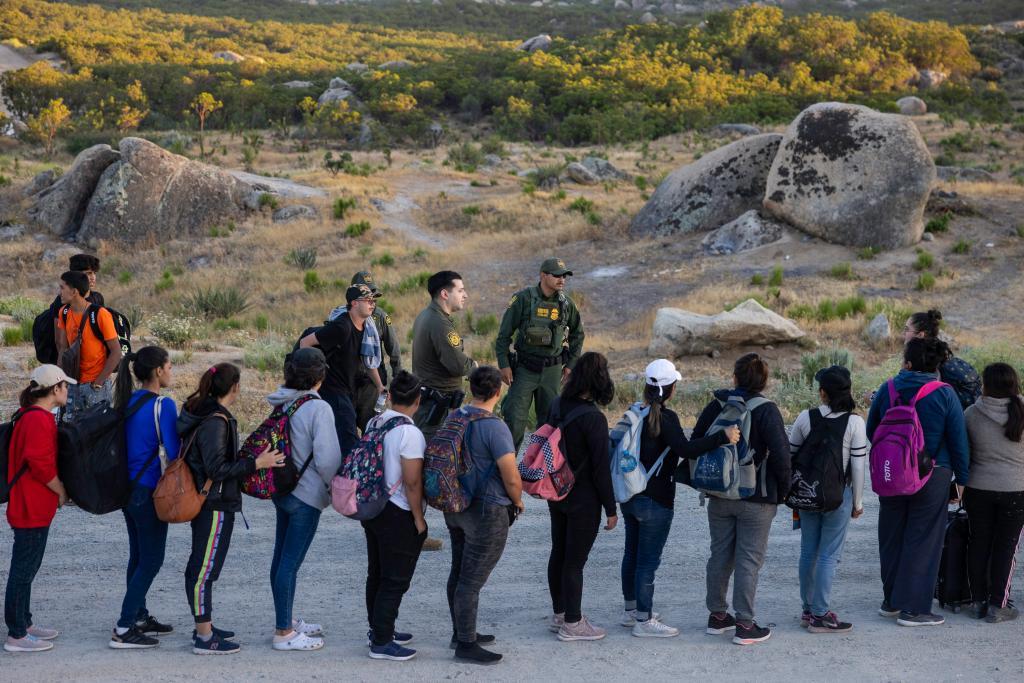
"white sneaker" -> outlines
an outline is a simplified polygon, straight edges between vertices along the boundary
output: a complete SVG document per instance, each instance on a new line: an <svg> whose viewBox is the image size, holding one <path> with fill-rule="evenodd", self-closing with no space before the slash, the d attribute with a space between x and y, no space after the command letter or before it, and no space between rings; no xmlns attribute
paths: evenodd
<svg viewBox="0 0 1024 683"><path fill-rule="evenodd" d="M632 635L638 637L648 637L665 638L677 636L680 633L678 629L667 625L661 622L656 618L651 618L650 620L637 622L632 629Z"/></svg>
<svg viewBox="0 0 1024 683"><path fill-rule="evenodd" d="M9 652L40 652L50 650L54 647L52 642L40 640L31 635L27 635L19 639L15 639L8 636L2 648Z"/></svg>
<svg viewBox="0 0 1024 683"><path fill-rule="evenodd" d="M301 619L292 619L292 628L298 633L308 636L323 636L323 630L322 626L318 624L308 623Z"/></svg>
<svg viewBox="0 0 1024 683"><path fill-rule="evenodd" d="M60 634L60 630L46 628L33 625L27 629L28 634L39 640L49 641L57 638Z"/></svg>
<svg viewBox="0 0 1024 683"><path fill-rule="evenodd" d="M638 621L642 621L645 619L637 619L638 614L636 609L631 610L624 610L620 624L624 627L634 627ZM660 614L654 611L651 616L655 619L659 618Z"/></svg>
<svg viewBox="0 0 1024 683"><path fill-rule="evenodd" d="M286 640L278 640L279 636L275 636L273 644L273 649L279 651L312 651L321 649L324 645L323 639L309 636L296 630L291 637Z"/></svg>
<svg viewBox="0 0 1024 683"><path fill-rule="evenodd" d="M548 626L549 630L554 633L558 633L562 626L565 622L564 617L564 612L562 613L556 613L551 616Z"/></svg>

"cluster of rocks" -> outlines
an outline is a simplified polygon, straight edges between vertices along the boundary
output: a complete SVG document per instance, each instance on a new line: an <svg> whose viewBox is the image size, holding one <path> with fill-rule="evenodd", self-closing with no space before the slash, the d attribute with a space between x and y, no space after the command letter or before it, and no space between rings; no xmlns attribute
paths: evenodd
<svg viewBox="0 0 1024 683"><path fill-rule="evenodd" d="M836 103L819 103L806 108L782 134L755 134L736 140L669 174L631 223L630 233L635 236L663 236L713 231L703 242L709 253L731 253L781 239L786 225L832 243L890 249L917 243L922 238L924 209L936 177L935 164L916 126L905 116L880 113L864 106Z"/></svg>
<svg viewBox="0 0 1024 683"><path fill-rule="evenodd" d="M49 171L39 174L26 188L32 199L27 218L38 228L66 240L90 244L103 240L135 243L145 240L162 240L206 234L210 227L258 208L260 191L220 169L173 154L144 139L129 137L121 140L117 150L105 145L96 145L81 152L68 170L59 176Z"/></svg>

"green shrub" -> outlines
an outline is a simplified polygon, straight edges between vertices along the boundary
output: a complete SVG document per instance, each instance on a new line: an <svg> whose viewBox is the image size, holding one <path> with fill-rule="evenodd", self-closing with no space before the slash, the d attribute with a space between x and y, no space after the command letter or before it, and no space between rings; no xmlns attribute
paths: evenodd
<svg viewBox="0 0 1024 683"><path fill-rule="evenodd" d="M306 248L292 249L286 256L284 260L286 264L294 266L304 270L310 270L316 266L318 255L317 247L308 247Z"/></svg>
<svg viewBox="0 0 1024 683"><path fill-rule="evenodd" d="M20 321L20 325L21 335L23 339L27 341L32 339L32 331L34 320L32 319L25 319Z"/></svg>
<svg viewBox="0 0 1024 683"><path fill-rule="evenodd" d="M246 293L235 287L216 287L212 286L208 288L200 288L194 291L184 301L185 309L194 314L208 319L221 318L227 319L243 312L251 306Z"/></svg>
<svg viewBox="0 0 1024 683"><path fill-rule="evenodd" d="M371 261L371 266L376 267L392 267L395 263L395 258L389 253L385 252L385 253Z"/></svg>
<svg viewBox="0 0 1024 683"><path fill-rule="evenodd" d="M857 258L861 260L871 260L882 251L877 247L869 246L858 250L857 254Z"/></svg>
<svg viewBox="0 0 1024 683"><path fill-rule="evenodd" d="M197 337L201 329L201 324L197 319L189 317L182 317L172 316L163 312L158 312L150 317L148 325L151 333L156 337L161 344L171 348L185 348L191 345L192 341Z"/></svg>
<svg viewBox="0 0 1024 683"><path fill-rule="evenodd" d="M394 315L395 311L395 306L388 301L384 298L378 298L376 304L378 309L382 310L386 313L390 315Z"/></svg>
<svg viewBox="0 0 1024 683"><path fill-rule="evenodd" d="M814 320L821 322L827 322L833 320L851 318L865 313L867 309L866 301L860 296L852 296L839 300L823 299L815 306L807 304L796 304L787 309L787 316L795 319Z"/></svg>
<svg viewBox="0 0 1024 683"><path fill-rule="evenodd" d="M473 172L483 163L485 154L480 147L468 142L463 142L462 144L449 148L446 161L458 171L469 173Z"/></svg>
<svg viewBox="0 0 1024 683"><path fill-rule="evenodd" d="M803 354L800 359L801 371L801 376L806 383L813 384L814 376L818 370L835 365L844 367L853 372L854 368L854 355L850 350L834 346L827 349L823 349L807 354Z"/></svg>
<svg viewBox="0 0 1024 683"><path fill-rule="evenodd" d="M370 230L371 226L367 220L349 224L346 228L345 233L348 237L356 238L364 234Z"/></svg>
<svg viewBox="0 0 1024 683"><path fill-rule="evenodd" d="M466 216L472 217L480 215L482 209L477 205L469 205L462 208L462 213Z"/></svg>
<svg viewBox="0 0 1024 683"><path fill-rule="evenodd" d="M218 319L213 322L213 329L216 331L222 331L242 329L244 323L234 318L222 319Z"/></svg>
<svg viewBox="0 0 1024 683"><path fill-rule="evenodd" d="M933 289L936 281L934 275L928 272L924 272L919 275L916 286L917 290L926 291Z"/></svg>
<svg viewBox="0 0 1024 683"><path fill-rule="evenodd" d="M568 210L573 211L577 211L584 215L594 210L594 202L583 197L578 197L568 206Z"/></svg>
<svg viewBox="0 0 1024 683"><path fill-rule="evenodd" d="M760 286L765 283L765 279L763 275L755 273L751 276L750 283L751 286Z"/></svg>
<svg viewBox="0 0 1024 683"><path fill-rule="evenodd" d="M783 283L784 277L783 268L780 266L775 266L772 270L768 282L769 286L781 287Z"/></svg>
<svg viewBox="0 0 1024 683"><path fill-rule="evenodd" d="M267 314L258 314L253 320L253 327L258 331L266 331L269 327L269 320Z"/></svg>
<svg viewBox="0 0 1024 683"><path fill-rule="evenodd" d="M554 201L561 201L566 199L567 195L566 191L560 188L558 191L552 194L550 198Z"/></svg>
<svg viewBox="0 0 1024 683"><path fill-rule="evenodd" d="M534 194L537 188L533 182L525 182L522 187L522 192L525 194L530 195Z"/></svg>
<svg viewBox="0 0 1024 683"><path fill-rule="evenodd" d="M478 317L474 315L472 311L467 311L464 317L464 322L467 330L474 334L486 337L491 335L497 331L499 324L498 318L493 314L485 314Z"/></svg>
<svg viewBox="0 0 1024 683"><path fill-rule="evenodd" d="M944 213L939 216L933 218L928 221L925 226L925 231L935 233L942 233L947 231L952 218L952 213Z"/></svg>
<svg viewBox="0 0 1024 683"><path fill-rule="evenodd" d="M269 193L260 193L258 201L258 206L261 210L268 207L271 211L277 209L279 204L278 198L274 195Z"/></svg>
<svg viewBox="0 0 1024 683"><path fill-rule="evenodd" d="M283 368L284 357L291 351L293 344L275 335L263 335L244 346L243 359L243 366L263 372L280 372Z"/></svg>
<svg viewBox="0 0 1024 683"><path fill-rule="evenodd" d="M1024 225L1018 225L1015 230L1015 234L1020 238L1024 238Z"/></svg>
<svg viewBox="0 0 1024 683"><path fill-rule="evenodd" d="M647 180L643 175L639 175L635 177L634 182L635 186L641 191L646 191L650 185Z"/></svg>
<svg viewBox="0 0 1024 683"><path fill-rule="evenodd" d="M917 254L917 258L913 265L913 269L920 271L926 270L930 268L934 265L934 258L932 254L923 250L918 250Z"/></svg>
<svg viewBox="0 0 1024 683"><path fill-rule="evenodd" d="M2 333L3 342L5 346L15 346L21 344L24 339L22 329L19 325L19 327L4 327Z"/></svg>
<svg viewBox="0 0 1024 683"><path fill-rule="evenodd" d="M158 294L165 292L173 288L175 284L175 281L170 271L171 270L164 270L161 277L154 285L154 292Z"/></svg>
<svg viewBox="0 0 1024 683"><path fill-rule="evenodd" d="M840 262L832 266L829 272L830 276L837 279L843 279L848 280L856 278L851 265L849 262Z"/></svg>
<svg viewBox="0 0 1024 683"><path fill-rule="evenodd" d="M961 239L956 242L956 244L952 248L952 253L957 254L967 254L970 252L972 244L969 240Z"/></svg>
<svg viewBox="0 0 1024 683"><path fill-rule="evenodd" d="M32 321L48 305L33 299L18 295L7 297L0 299L0 314L9 315L19 322L22 322L27 320Z"/></svg>
<svg viewBox="0 0 1024 683"><path fill-rule="evenodd" d="M591 225L601 225L601 218L599 214L595 211L588 211L585 215L587 222Z"/></svg>
<svg viewBox="0 0 1024 683"><path fill-rule="evenodd" d="M314 270L305 271L303 282L304 288L307 293L314 293L325 289L328 285L328 283L321 279L317 272Z"/></svg>
<svg viewBox="0 0 1024 683"><path fill-rule="evenodd" d="M133 277L133 273L128 270L123 270L118 274L117 279L120 284L128 284L132 281Z"/></svg>
<svg viewBox="0 0 1024 683"><path fill-rule="evenodd" d="M394 291L399 294L404 294L416 291L424 291L428 280L433 273L428 271L424 271L407 277L393 287L389 285L384 286L385 291Z"/></svg>
<svg viewBox="0 0 1024 683"><path fill-rule="evenodd" d="M508 156L508 152L503 141L498 136L490 136L482 141L480 145L480 150L483 155L493 154L502 158L506 158Z"/></svg>
<svg viewBox="0 0 1024 683"><path fill-rule="evenodd" d="M356 207L356 199L351 197L340 197L335 199L332 207L334 218L339 220L344 219L347 214Z"/></svg>

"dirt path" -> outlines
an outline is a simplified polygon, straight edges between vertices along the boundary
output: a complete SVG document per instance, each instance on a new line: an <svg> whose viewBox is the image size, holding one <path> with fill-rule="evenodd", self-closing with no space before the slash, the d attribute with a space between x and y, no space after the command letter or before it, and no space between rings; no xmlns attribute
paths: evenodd
<svg viewBox="0 0 1024 683"><path fill-rule="evenodd" d="M440 250L450 245L450 239L423 226L420 213L423 209L421 203L429 196L443 192L451 196L466 199L473 197L473 190L468 182L439 174L419 172L413 173L402 173L389 178L389 185L393 192L392 199L371 199L373 205L380 211L383 222L395 232L423 245Z"/></svg>

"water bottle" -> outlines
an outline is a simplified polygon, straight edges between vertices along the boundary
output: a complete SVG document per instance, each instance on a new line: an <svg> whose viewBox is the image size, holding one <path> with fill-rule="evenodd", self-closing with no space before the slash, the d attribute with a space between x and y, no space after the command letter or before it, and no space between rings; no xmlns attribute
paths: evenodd
<svg viewBox="0 0 1024 683"><path fill-rule="evenodd" d="M374 407L375 414L379 414L383 412L386 407L387 395L387 391L380 393Z"/></svg>

